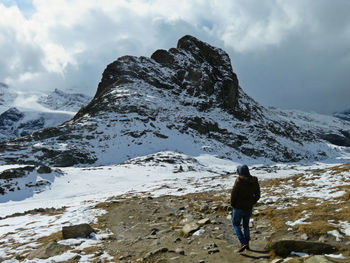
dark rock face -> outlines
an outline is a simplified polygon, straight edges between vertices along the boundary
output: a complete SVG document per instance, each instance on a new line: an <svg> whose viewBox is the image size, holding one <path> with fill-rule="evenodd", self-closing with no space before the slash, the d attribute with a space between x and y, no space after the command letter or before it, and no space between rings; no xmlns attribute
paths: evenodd
<svg viewBox="0 0 350 263"><path fill-rule="evenodd" d="M24 122L21 122L25 117L24 113L20 111L16 108L11 108L4 112L0 116L0 140L3 134L6 139L6 134L9 138L13 138L30 134L35 130L39 130L43 128L45 124L44 118L41 118Z"/></svg>
<svg viewBox="0 0 350 263"><path fill-rule="evenodd" d="M17 108L11 108L1 114L0 117L0 129L4 130L8 126L13 124L11 123L17 122L23 118L24 116L24 114L20 112Z"/></svg>
<svg viewBox="0 0 350 263"><path fill-rule="evenodd" d="M323 134L322 133L321 138L335 145L342 146L350 147L350 132L348 131L341 131L340 130L341 134Z"/></svg>
<svg viewBox="0 0 350 263"><path fill-rule="evenodd" d="M15 168L4 170L4 171L0 173L0 179L10 179L23 177L27 175L27 174L31 172L36 168L33 166L24 166L26 167Z"/></svg>
<svg viewBox="0 0 350 263"><path fill-rule="evenodd" d="M63 239L76 238L86 238L90 236L90 234L94 232L93 228L88 224L78 224L80 225L76 225L64 227L62 229L62 233Z"/></svg>

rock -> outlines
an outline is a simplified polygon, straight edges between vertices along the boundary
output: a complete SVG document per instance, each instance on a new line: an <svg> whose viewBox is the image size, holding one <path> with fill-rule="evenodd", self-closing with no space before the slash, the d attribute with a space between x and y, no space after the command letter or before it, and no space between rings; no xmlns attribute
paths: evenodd
<svg viewBox="0 0 350 263"><path fill-rule="evenodd" d="M29 254L27 258L30 259L38 258L41 259L46 259L55 256L59 255L70 249L70 247L65 245L58 244L57 242L52 242L47 245L36 250L35 250Z"/></svg>
<svg viewBox="0 0 350 263"><path fill-rule="evenodd" d="M304 262L306 263L333 263L324 257L325 256L320 255L316 255L314 256L313 256L309 258Z"/></svg>
<svg viewBox="0 0 350 263"><path fill-rule="evenodd" d="M26 167L13 168L5 170L1 172L0 173L0 179L8 179L19 178L23 177L27 175L35 169L35 167L33 166L24 166Z"/></svg>
<svg viewBox="0 0 350 263"><path fill-rule="evenodd" d="M272 259L271 263L281 263L285 260L284 259L278 258L273 260Z"/></svg>
<svg viewBox="0 0 350 263"><path fill-rule="evenodd" d="M270 242L266 245L265 249L273 250L277 256L285 257L289 255L292 251L296 252L300 252L310 254L322 254L333 253L337 251L337 248L328 244L317 242L302 241L292 240L282 240L280 241L274 242Z"/></svg>
<svg viewBox="0 0 350 263"><path fill-rule="evenodd" d="M302 234L300 238L302 239L300 240L305 240L305 241L309 239L308 235L305 233L303 234Z"/></svg>
<svg viewBox="0 0 350 263"><path fill-rule="evenodd" d="M90 236L90 234L94 232L93 228L88 224L82 224L78 225L68 226L62 228L62 233L63 239L76 238L86 238Z"/></svg>
<svg viewBox="0 0 350 263"><path fill-rule="evenodd" d="M75 261L79 261L81 258L81 256L79 255L77 255L73 257L72 260Z"/></svg>
<svg viewBox="0 0 350 263"><path fill-rule="evenodd" d="M183 248L176 248L175 252L181 255L185 255L185 252Z"/></svg>
<svg viewBox="0 0 350 263"><path fill-rule="evenodd" d="M204 226L202 225L209 224L210 223L210 219L209 218L205 218L200 220L196 223L200 226Z"/></svg>
<svg viewBox="0 0 350 263"><path fill-rule="evenodd" d="M154 227L151 231L150 235L156 235L159 230L160 229L155 228Z"/></svg>
<svg viewBox="0 0 350 263"><path fill-rule="evenodd" d="M320 236L318 240L320 242L325 242L326 240L326 236L322 235L324 236Z"/></svg>
<svg viewBox="0 0 350 263"><path fill-rule="evenodd" d="M204 229L200 229L196 231L193 233L193 236L199 236L205 233L205 230Z"/></svg>
<svg viewBox="0 0 350 263"><path fill-rule="evenodd" d="M214 243L211 243L205 247L203 248L207 250L219 247L213 242Z"/></svg>
<svg viewBox="0 0 350 263"><path fill-rule="evenodd" d="M199 229L199 225L198 225L195 223L191 223L184 225L182 229L182 232L185 237L187 237L191 235L193 233Z"/></svg>
<svg viewBox="0 0 350 263"><path fill-rule="evenodd" d="M214 249L209 249L208 252L208 254L212 254L220 252L221 251L217 248L212 248Z"/></svg>
<svg viewBox="0 0 350 263"><path fill-rule="evenodd" d="M50 167L43 165L42 165L38 167L37 172L40 174L47 174L52 172L52 169Z"/></svg>
<svg viewBox="0 0 350 263"><path fill-rule="evenodd" d="M181 238L176 238L174 241L174 243L177 243L182 241Z"/></svg>
<svg viewBox="0 0 350 263"><path fill-rule="evenodd" d="M200 212L204 212L208 211L209 207L207 204L202 204L200 208Z"/></svg>
<svg viewBox="0 0 350 263"><path fill-rule="evenodd" d="M165 65L171 65L174 61L174 57L168 51L160 49L161 50L156 50L150 57L159 63Z"/></svg>

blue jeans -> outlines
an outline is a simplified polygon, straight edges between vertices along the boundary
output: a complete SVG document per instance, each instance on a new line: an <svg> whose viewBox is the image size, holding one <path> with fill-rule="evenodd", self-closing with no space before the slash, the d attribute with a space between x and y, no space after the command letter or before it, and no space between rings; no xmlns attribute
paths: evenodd
<svg viewBox="0 0 350 263"><path fill-rule="evenodd" d="M252 214L252 210L247 210L233 209L232 220L233 227L239 240L241 244L249 244L250 237L249 222L250 218ZM243 221L243 224L244 236L241 229L241 221Z"/></svg>

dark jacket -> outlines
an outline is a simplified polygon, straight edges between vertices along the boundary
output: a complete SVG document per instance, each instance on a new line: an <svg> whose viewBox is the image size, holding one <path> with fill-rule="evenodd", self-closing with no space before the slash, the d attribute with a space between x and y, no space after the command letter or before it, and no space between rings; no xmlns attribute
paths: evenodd
<svg viewBox="0 0 350 263"><path fill-rule="evenodd" d="M240 175L242 176L238 176L232 189L231 194L231 206L234 208L244 210L251 210L254 204L258 203L257 202L260 198L260 189L257 177L253 176L244 176Z"/></svg>

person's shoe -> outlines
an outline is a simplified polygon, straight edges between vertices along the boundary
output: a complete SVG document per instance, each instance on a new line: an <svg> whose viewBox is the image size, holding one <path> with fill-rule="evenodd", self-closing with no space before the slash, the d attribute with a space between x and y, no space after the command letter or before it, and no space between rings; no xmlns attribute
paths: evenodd
<svg viewBox="0 0 350 263"><path fill-rule="evenodd" d="M237 252L240 253L244 251L247 247L249 245L245 244L243 244L239 247L241 248L238 248Z"/></svg>
<svg viewBox="0 0 350 263"><path fill-rule="evenodd" d="M246 249L249 250L250 250L250 248L249 244L250 243L246 244Z"/></svg>

